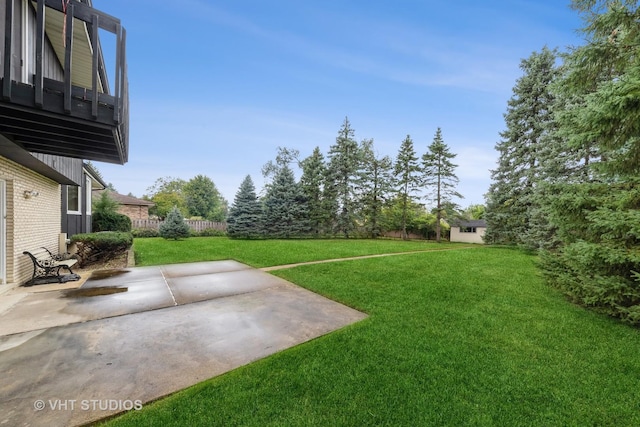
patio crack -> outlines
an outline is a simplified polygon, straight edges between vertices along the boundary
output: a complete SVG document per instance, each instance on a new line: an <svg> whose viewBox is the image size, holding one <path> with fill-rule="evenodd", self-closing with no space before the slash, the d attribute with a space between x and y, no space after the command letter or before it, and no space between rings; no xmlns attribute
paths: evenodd
<svg viewBox="0 0 640 427"><path fill-rule="evenodd" d="M166 285L169 292L173 301L174 306L178 306L178 304L172 291L171 287L170 287L167 279L162 270L161 268L160 271L165 284Z"/></svg>

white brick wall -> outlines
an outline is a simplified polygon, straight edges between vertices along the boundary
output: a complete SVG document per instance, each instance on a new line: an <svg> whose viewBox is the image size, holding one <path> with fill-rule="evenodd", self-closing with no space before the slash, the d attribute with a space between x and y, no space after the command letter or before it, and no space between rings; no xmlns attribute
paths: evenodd
<svg viewBox="0 0 640 427"><path fill-rule="evenodd" d="M61 228L61 197L59 184L31 170L0 156L0 179L6 180L7 196L7 218L6 222L7 240L6 244L7 264L7 283L19 285L30 279L32 272L32 263L28 256L21 254L25 250L31 250L43 246L53 251L58 251L59 239ZM24 191L36 191L40 195L28 199L24 197Z"/></svg>

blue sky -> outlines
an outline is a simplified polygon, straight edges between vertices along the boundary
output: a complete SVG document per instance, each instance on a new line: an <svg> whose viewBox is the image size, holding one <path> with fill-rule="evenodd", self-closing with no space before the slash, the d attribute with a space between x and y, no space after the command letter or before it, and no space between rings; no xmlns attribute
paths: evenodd
<svg viewBox="0 0 640 427"><path fill-rule="evenodd" d="M254 0L219 1L207 0L94 0L94 7L119 18L127 30L127 47L131 109L129 162L123 166L95 163L107 182L113 183L118 192L141 197L157 178L169 176L188 180L199 173L210 177L230 204L243 178L250 173L259 191L264 183L260 168L276 155L278 146L298 149L304 158L318 145L326 155L347 115L358 139L373 138L377 154L395 157L402 140L409 134L419 155L425 152L439 126L445 141L457 156L458 191L465 196L462 206L483 202L497 158L494 147L504 126L503 115L515 81L520 76L519 61L546 45L552 48L581 44L579 15L569 8L569 0L461 0L448 2L423 0L276 0L269 2Z"/></svg>

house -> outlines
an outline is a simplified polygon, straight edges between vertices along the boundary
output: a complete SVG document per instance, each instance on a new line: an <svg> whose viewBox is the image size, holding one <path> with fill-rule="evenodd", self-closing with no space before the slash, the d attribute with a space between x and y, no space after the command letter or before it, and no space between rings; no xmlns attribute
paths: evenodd
<svg viewBox="0 0 640 427"><path fill-rule="evenodd" d="M450 231L450 241L455 242L474 243L483 244L484 242L483 237L486 230L486 220L469 220L467 221L459 221L452 224Z"/></svg>
<svg viewBox="0 0 640 427"><path fill-rule="evenodd" d="M102 184L83 160L88 160L124 164L128 157L128 87L125 56L126 33L118 19L94 9L90 0L0 0L0 64L0 292L29 279L32 273L32 262L21 252L44 246L52 250L65 251L67 236L90 227L90 187L99 188ZM109 34L108 41L115 45L103 50L100 34ZM113 55L105 62L104 53L108 51ZM105 63L114 64L109 71Z"/></svg>
<svg viewBox="0 0 640 427"><path fill-rule="evenodd" d="M119 204L118 213L128 216L132 220L149 220L149 208L156 205L154 203L147 200L136 198L132 196L123 195L110 190L103 190L109 192L110 197ZM94 198L97 199L102 191L98 190L94 192Z"/></svg>
<svg viewBox="0 0 640 427"><path fill-rule="evenodd" d="M97 171L88 163L83 162L76 166L76 173L81 170L80 181L81 186L73 185L62 185L61 190L61 231L64 238L69 238L78 233L90 233L92 230L92 198L94 190L100 190L105 188L106 184L102 179ZM70 159L77 162L78 159Z"/></svg>

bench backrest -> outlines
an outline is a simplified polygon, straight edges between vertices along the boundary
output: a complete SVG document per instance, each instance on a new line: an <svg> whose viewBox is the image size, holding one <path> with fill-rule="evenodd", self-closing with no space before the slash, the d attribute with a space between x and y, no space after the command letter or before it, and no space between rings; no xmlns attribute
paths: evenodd
<svg viewBox="0 0 640 427"><path fill-rule="evenodd" d="M31 256L37 260L42 260L53 261L53 255L47 248L43 247L34 250L26 251L23 252L23 254Z"/></svg>

